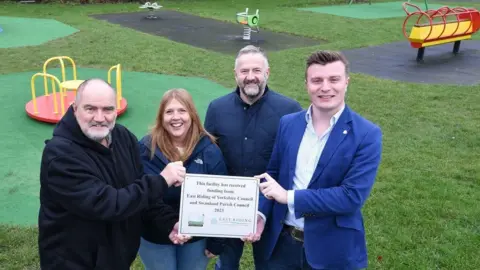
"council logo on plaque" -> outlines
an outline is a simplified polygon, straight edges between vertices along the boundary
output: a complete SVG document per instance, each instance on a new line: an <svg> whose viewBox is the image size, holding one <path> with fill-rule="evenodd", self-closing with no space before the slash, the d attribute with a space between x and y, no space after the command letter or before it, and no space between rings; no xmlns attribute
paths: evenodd
<svg viewBox="0 0 480 270"><path fill-rule="evenodd" d="M218 218L217 224L222 225L241 226L249 226L253 221L252 219L248 218L242 218L224 217L222 216Z"/></svg>
<svg viewBox="0 0 480 270"><path fill-rule="evenodd" d="M189 215L188 222L188 226L191 227L203 227L204 223L204 219L205 215L203 214L196 213L192 213Z"/></svg>

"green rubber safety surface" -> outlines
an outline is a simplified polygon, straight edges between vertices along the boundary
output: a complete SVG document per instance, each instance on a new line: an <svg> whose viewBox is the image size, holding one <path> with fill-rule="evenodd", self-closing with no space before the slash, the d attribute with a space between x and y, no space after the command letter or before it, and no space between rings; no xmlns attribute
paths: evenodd
<svg viewBox="0 0 480 270"><path fill-rule="evenodd" d="M45 140L50 138L55 125L39 122L30 118L25 111L25 105L31 98L30 79L35 72L25 72L4 75L0 75L0 98L4 103L0 108L1 122L0 159L4 162L0 163L0 204L3 208L0 212L0 223L28 226L37 224L37 220L39 205L39 175L41 156ZM172 88L184 88L190 92L194 100L198 112L203 122L207 107L211 100L233 91L206 79L135 72L122 71L122 96L127 99L128 107L125 113L118 117L117 122L124 125L132 131L139 139L146 134L150 126L154 123L161 98L165 91ZM77 68L78 79L98 77L107 80L107 69L93 69ZM35 82L37 96L44 94L43 77L38 77ZM48 72L61 78L59 70L49 69ZM67 78L72 73L67 70Z"/></svg>
<svg viewBox="0 0 480 270"><path fill-rule="evenodd" d="M49 41L64 37L72 34L80 30L55 20L49 19L22 18L18 17L14 17L0 16L0 26L3 30L0 34L0 48L9 48L40 45Z"/></svg>
<svg viewBox="0 0 480 270"><path fill-rule="evenodd" d="M342 5L324 6L304 8L299 8L298 10L346 17L361 19L377 19L401 17L406 17L406 13L403 8L403 3L408 1L402 1L400 2L395 2L373 3L372 4L366 3L354 3L350 5L346 4ZM419 7L423 12L425 9L425 2L418 2L410 2ZM426 2L428 3L428 9L437 9L445 5L434 4ZM414 7L408 6L407 7L408 12L413 12L417 11Z"/></svg>

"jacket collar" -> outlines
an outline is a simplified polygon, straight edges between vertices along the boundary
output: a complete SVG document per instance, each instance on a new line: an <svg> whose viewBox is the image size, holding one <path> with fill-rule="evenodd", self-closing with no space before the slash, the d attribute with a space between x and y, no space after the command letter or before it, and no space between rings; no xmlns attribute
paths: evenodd
<svg viewBox="0 0 480 270"><path fill-rule="evenodd" d="M212 144L213 144L210 140L208 136L202 136L197 144L194 149L191 155L184 163L185 167L186 166L201 152L207 147ZM158 147L155 147L154 152L154 157L156 158L166 165L173 161L169 161L166 157L160 150ZM152 136L148 135L141 140L141 142L145 147L151 151L152 151L151 146L151 137Z"/></svg>
<svg viewBox="0 0 480 270"><path fill-rule="evenodd" d="M338 122L346 107L345 103L340 110L335 114L331 117L330 122L331 126L333 126ZM312 123L313 123L312 114L312 108L313 104L311 104L307 110L305 114L305 119L307 123L307 124Z"/></svg>
<svg viewBox="0 0 480 270"><path fill-rule="evenodd" d="M83 147L91 149L99 153L104 154L110 154L110 149L113 148L113 143L115 135L117 123L110 133L108 138L109 142L109 147L105 147L100 143L90 139L84 134L79 125L75 116L72 105L67 110L64 115L61 119L56 125L53 131L53 136L63 137L80 145Z"/></svg>

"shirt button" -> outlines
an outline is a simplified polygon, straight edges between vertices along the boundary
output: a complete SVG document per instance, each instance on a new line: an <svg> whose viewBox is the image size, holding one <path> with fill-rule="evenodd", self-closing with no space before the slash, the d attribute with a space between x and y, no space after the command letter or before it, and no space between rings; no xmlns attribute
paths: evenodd
<svg viewBox="0 0 480 270"><path fill-rule="evenodd" d="M248 108L244 107L244 111L245 110Z"/></svg>
<svg viewBox="0 0 480 270"><path fill-rule="evenodd" d="M247 140L247 137L243 138L246 140Z"/></svg>

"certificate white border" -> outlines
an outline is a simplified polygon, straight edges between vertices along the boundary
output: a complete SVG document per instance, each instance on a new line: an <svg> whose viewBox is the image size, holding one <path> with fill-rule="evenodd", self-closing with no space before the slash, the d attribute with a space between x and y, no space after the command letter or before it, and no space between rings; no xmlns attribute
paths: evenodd
<svg viewBox="0 0 480 270"><path fill-rule="evenodd" d="M181 187L181 194L179 216L179 234L191 235L190 234L182 232L183 202L183 198L185 195L183 186L187 180L198 178L203 178L201 179L210 178L235 179L239 180L240 179L247 180L251 180L255 181L258 188L260 180L254 177L231 176L225 175L198 174L187 173L184 182ZM198 237L208 237L231 238L242 238L248 235L232 234L227 234L229 235L221 234L216 234L212 233L208 234L196 233L191 236ZM256 231L258 213L259 195L259 188L256 189L254 205L255 203L255 211L252 218L253 222L252 227L253 225L252 231L255 235Z"/></svg>

